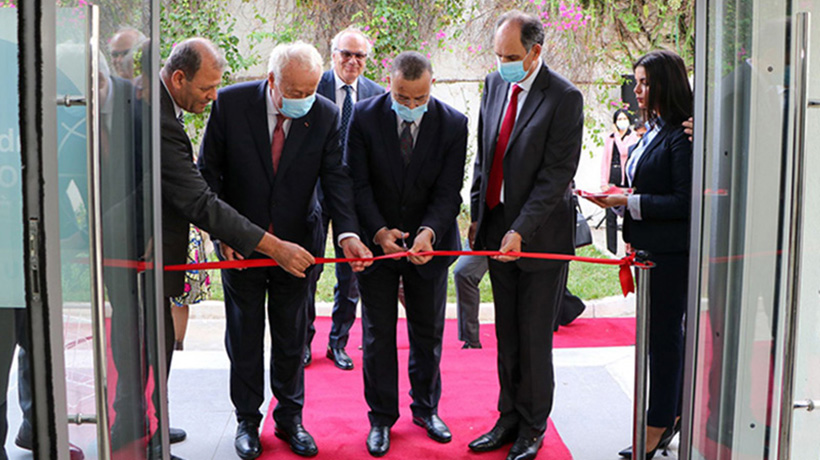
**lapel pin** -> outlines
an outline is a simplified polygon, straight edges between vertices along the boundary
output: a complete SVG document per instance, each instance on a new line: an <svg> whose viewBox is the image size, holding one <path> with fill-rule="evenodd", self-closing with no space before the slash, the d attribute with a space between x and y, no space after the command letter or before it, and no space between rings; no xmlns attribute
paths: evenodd
<svg viewBox="0 0 820 460"><path fill-rule="evenodd" d="M306 128L309 127L309 123L307 122L308 121L304 122L304 125Z"/></svg>

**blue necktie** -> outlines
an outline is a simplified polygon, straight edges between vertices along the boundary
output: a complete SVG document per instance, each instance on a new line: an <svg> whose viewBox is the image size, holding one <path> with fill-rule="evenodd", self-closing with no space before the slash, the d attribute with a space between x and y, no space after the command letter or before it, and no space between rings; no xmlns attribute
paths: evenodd
<svg viewBox="0 0 820 460"><path fill-rule="evenodd" d="M352 89L350 85L344 85L343 88L346 93L345 98L343 103L341 120L342 138L346 140L347 133L347 129L352 111L352 100L351 93Z"/></svg>
<svg viewBox="0 0 820 460"><path fill-rule="evenodd" d="M411 128L414 122L403 121L403 129L400 135L400 152L403 158L404 166L406 166L409 164L412 153L413 147L413 138Z"/></svg>

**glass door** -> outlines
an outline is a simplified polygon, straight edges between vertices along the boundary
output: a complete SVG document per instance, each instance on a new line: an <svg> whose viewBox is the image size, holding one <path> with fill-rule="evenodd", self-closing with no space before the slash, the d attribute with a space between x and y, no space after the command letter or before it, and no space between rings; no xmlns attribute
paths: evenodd
<svg viewBox="0 0 820 460"><path fill-rule="evenodd" d="M693 265L695 314L688 318L689 356L687 420L682 451L683 458L732 459L817 458L820 417L814 414L812 444L805 455L789 452L789 441L797 449L806 414L795 412L793 431L791 393L820 397L820 380L814 378L820 342L816 337L820 319L817 315L818 288L817 233L810 225L815 225L817 182L820 171L816 146L817 130L806 130L798 115L802 106L797 76L800 47L796 13L815 8L817 2L780 0L724 0L697 3L699 36L696 89L695 177L693 211L700 219L694 219L692 246L701 248ZM815 149L803 152L796 141L803 132L808 133L806 146ZM796 362L789 345L796 343L799 357ZM798 180L801 171L807 181L804 189Z"/></svg>
<svg viewBox="0 0 820 460"><path fill-rule="evenodd" d="M20 90L20 98L34 101L36 109L19 124L35 128L22 146L24 164L36 165L23 189L23 201L27 214L40 213L24 222L21 254L41 256L39 267L48 267L48 276L42 276L29 265L23 267L37 283L26 283L26 298L31 301L34 288L41 285L50 294L36 310L47 312L49 321L32 321L32 334L52 344L58 359L49 359L32 348L32 363L41 363L52 376L50 384L43 384L48 375L34 372L34 404L38 429L41 421L59 428L38 433L39 458L167 458L167 420L163 340L155 332L162 329L161 279L154 268L160 264L153 248L160 247L158 179L158 51L158 0L56 0L52 2L10 2L27 17L25 32L32 34L34 45L22 55L40 63L21 67L35 84ZM38 229L41 242L31 237L32 228Z"/></svg>

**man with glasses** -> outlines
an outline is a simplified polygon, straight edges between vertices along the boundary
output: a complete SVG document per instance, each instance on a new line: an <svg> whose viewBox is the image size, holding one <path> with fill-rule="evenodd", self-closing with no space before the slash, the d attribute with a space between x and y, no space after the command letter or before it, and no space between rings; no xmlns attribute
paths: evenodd
<svg viewBox="0 0 820 460"><path fill-rule="evenodd" d="M343 146L346 146L346 132L353 106L357 102L384 93L384 89L376 83L362 75L366 67L366 61L371 51L371 41L358 29L348 28L338 33L331 41L333 67L322 75L317 92L336 103L341 115L341 137ZM329 335L326 356L334 362L335 366L343 370L352 370L354 366L345 349L349 336L349 331L354 323L359 295L357 281L348 264L336 264L335 271L337 282L334 289L334 304L332 312L332 326ZM314 322L315 316L315 300L316 284L321 273L321 266L311 274L308 311L309 319L309 330L303 359L306 366L311 362L311 345L315 332ZM325 236L327 234L330 218L325 205L321 187L317 187L317 194L322 207ZM341 249L335 244L335 253L337 258L343 256Z"/></svg>

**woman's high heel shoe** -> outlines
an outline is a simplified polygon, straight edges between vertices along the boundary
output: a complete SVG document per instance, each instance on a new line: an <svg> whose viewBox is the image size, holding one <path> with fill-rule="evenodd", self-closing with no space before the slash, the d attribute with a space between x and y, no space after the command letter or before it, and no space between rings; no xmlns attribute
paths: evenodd
<svg viewBox="0 0 820 460"><path fill-rule="evenodd" d="M680 430L680 419L678 419L674 426L666 429L662 435L658 445L650 451L647 451L645 459L652 459L658 451L665 451L675 436ZM622 458L632 459L632 446L629 446L618 453Z"/></svg>

